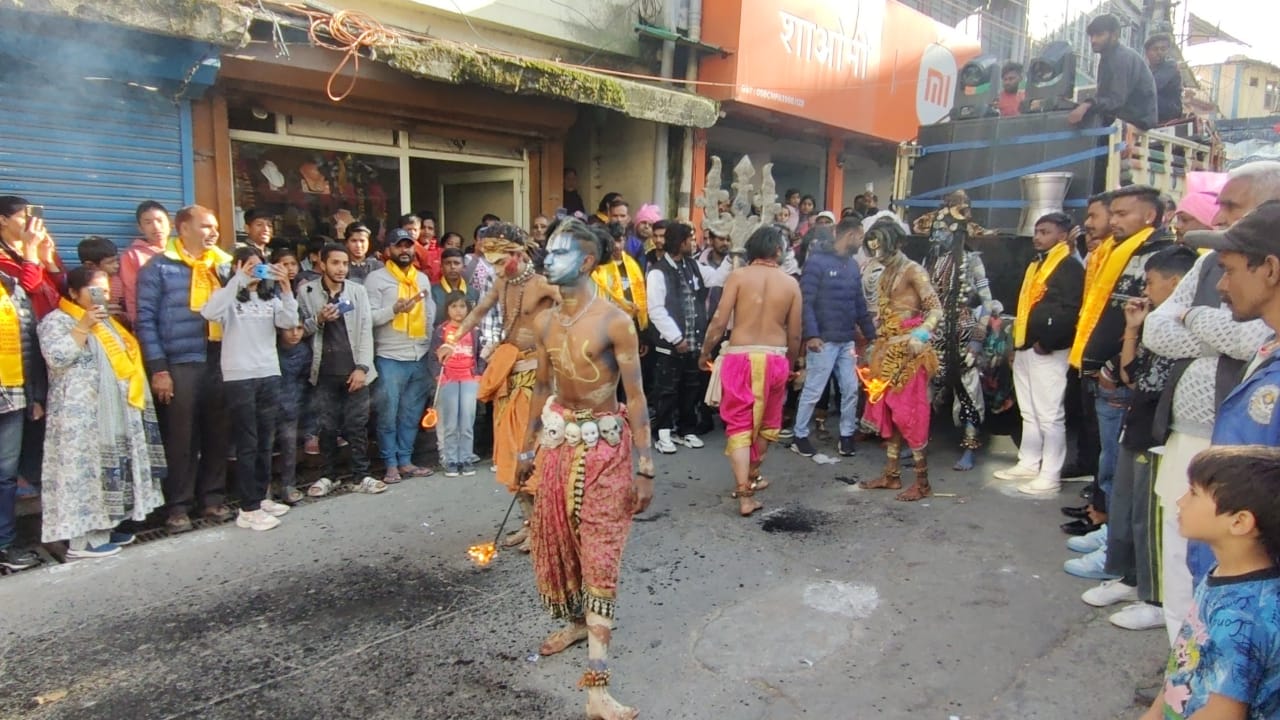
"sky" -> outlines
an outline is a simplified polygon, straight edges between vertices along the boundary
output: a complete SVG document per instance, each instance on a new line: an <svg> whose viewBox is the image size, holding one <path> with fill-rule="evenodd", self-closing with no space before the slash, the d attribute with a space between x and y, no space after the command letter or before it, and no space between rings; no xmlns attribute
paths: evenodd
<svg viewBox="0 0 1280 720"><path fill-rule="evenodd" d="M1275 0L1184 0L1189 11L1215 24L1219 24L1222 30L1251 45L1250 55L1280 65L1280 44L1276 43L1276 32L1280 27L1280 3Z"/></svg>

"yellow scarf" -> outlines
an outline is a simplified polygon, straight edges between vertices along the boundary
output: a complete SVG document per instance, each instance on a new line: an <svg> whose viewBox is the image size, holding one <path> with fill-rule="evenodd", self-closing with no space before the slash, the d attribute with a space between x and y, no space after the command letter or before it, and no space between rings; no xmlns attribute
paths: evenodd
<svg viewBox="0 0 1280 720"><path fill-rule="evenodd" d="M445 277L441 276L440 281L440 287L445 291L446 296L455 292L460 292L465 295L468 291L468 287L465 278L460 278L459 285L457 288L451 287L448 281Z"/></svg>
<svg viewBox="0 0 1280 720"><path fill-rule="evenodd" d="M1017 310L1014 323L1014 348L1020 348L1025 344L1027 326L1032 309L1040 302L1047 290L1047 281L1060 264L1070 253L1071 249L1069 243L1060 243L1049 251L1043 260L1031 264L1026 271L1019 295Z"/></svg>
<svg viewBox="0 0 1280 720"><path fill-rule="evenodd" d="M101 344L107 355L108 360L117 379L128 382L128 390L127 399L130 406L140 410L145 409L147 379L138 342L116 319L110 317L107 321L97 323L92 330L93 337ZM79 322L86 310L64 298L59 302L59 308ZM107 327L105 323L109 323L114 334Z"/></svg>
<svg viewBox="0 0 1280 720"><path fill-rule="evenodd" d="M1069 360L1071 367L1080 368L1085 347L1110 299L1116 283L1135 252L1145 243L1155 230L1150 227L1140 231L1118 245L1105 243L1094 252L1101 252L1106 247L1105 253L1096 264L1090 263L1095 274L1091 277L1086 273L1085 295Z"/></svg>
<svg viewBox="0 0 1280 720"><path fill-rule="evenodd" d="M1114 238L1109 236L1099 243L1098 247L1088 255L1086 266L1085 279L1084 286L1086 290L1092 286L1100 268L1105 265L1110 254L1116 246Z"/></svg>
<svg viewBox="0 0 1280 720"><path fill-rule="evenodd" d="M230 263L232 258L228 254L216 247L207 248L198 258L189 254L178 238L171 238L165 252L166 257L185 263L191 270L192 276L190 289L189 308L192 312L199 313L207 302L214 291L222 286L217 274L216 269L217 265ZM222 341L222 328L220 323L208 322L208 339L212 341Z"/></svg>
<svg viewBox="0 0 1280 720"><path fill-rule="evenodd" d="M624 252L622 258L634 304L627 301L621 275L616 262L611 261L597 268L593 273L593 279L601 290L612 298L613 302L636 319L640 330L648 329L648 320L645 282L644 275L636 261Z"/></svg>
<svg viewBox="0 0 1280 720"><path fill-rule="evenodd" d="M25 381L23 363L21 323L17 306L4 285L0 282L0 386L11 388L23 386Z"/></svg>
<svg viewBox="0 0 1280 720"><path fill-rule="evenodd" d="M422 300L412 304L411 309L406 313L399 313L394 316L392 326L394 330L405 333L412 339L426 338L426 323L425 304ZM418 272L412 264L402 270L396 263L392 262L385 265L387 272L398 281L398 300L409 300L420 292L417 280Z"/></svg>

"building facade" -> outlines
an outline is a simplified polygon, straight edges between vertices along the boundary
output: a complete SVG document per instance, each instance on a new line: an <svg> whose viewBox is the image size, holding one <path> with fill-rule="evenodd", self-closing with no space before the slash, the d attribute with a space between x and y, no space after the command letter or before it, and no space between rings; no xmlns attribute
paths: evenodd
<svg viewBox="0 0 1280 720"><path fill-rule="evenodd" d="M715 101L644 79L656 71L658 42L640 38L634 24L646 20L634 2L502 1L484 4L382 0L348 2L322 11L287 3L163 0L111 3L84 21L81 8L52 0L0 1L6 60L0 79L7 131L19 149L0 171L6 191L47 206L49 223L68 254L83 234L104 234L123 246L134 237L132 208L141 200L157 199L173 209L195 201L217 210L225 243L232 242L247 208L265 209L274 218L277 237L301 240L324 230L335 212L343 209L373 225L388 226L402 213L429 210L438 217L438 229L460 231L468 240L484 212L521 224L563 206L565 166L578 169L580 193L590 209L605 191L619 191L636 205L654 200L659 168L654 139L694 127L709 127L718 119ZM60 63L33 63L23 58L55 56Z"/></svg>
<svg viewBox="0 0 1280 720"><path fill-rule="evenodd" d="M916 137L919 126L942 121L953 105L959 67L980 52L977 43L960 32L893 0L852 4L839 0L703 0L702 40L725 49L725 55L706 55L700 64L699 91L721 102L723 119L705 134L706 154L720 157L725 168L732 168L743 155L749 155L758 172L765 163L771 163L780 195L789 187L814 196L818 206L838 211L867 189L877 192L888 206L897 143Z"/></svg>

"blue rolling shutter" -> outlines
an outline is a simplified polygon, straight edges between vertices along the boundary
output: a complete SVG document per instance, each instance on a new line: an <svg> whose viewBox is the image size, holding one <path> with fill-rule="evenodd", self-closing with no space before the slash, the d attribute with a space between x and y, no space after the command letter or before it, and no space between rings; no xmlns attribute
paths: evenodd
<svg viewBox="0 0 1280 720"><path fill-rule="evenodd" d="M173 213L193 197L189 100L172 101L159 93L120 82L83 80L83 86L68 88L62 93L40 93L28 100L22 83L11 80L0 84L0 128L5 140L0 146L0 195L20 195L33 204L45 205L47 226L57 241L59 252L69 267L77 265L76 246L86 234L104 235L123 248L137 235L134 213L137 203L148 199L160 201Z"/></svg>

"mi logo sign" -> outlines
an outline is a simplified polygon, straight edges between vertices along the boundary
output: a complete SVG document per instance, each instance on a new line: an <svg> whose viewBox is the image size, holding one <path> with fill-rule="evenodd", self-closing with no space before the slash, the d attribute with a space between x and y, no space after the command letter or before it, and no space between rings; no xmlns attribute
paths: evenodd
<svg viewBox="0 0 1280 720"><path fill-rule="evenodd" d="M927 47L922 56L917 83L916 104L917 118L920 125L929 125L938 122L947 116L954 103L954 88L958 78L958 70L955 58L951 51L940 45L934 44Z"/></svg>
<svg viewBox="0 0 1280 720"><path fill-rule="evenodd" d="M946 108L950 108L953 98L951 87L952 77L935 68L928 68L923 91L925 103Z"/></svg>

